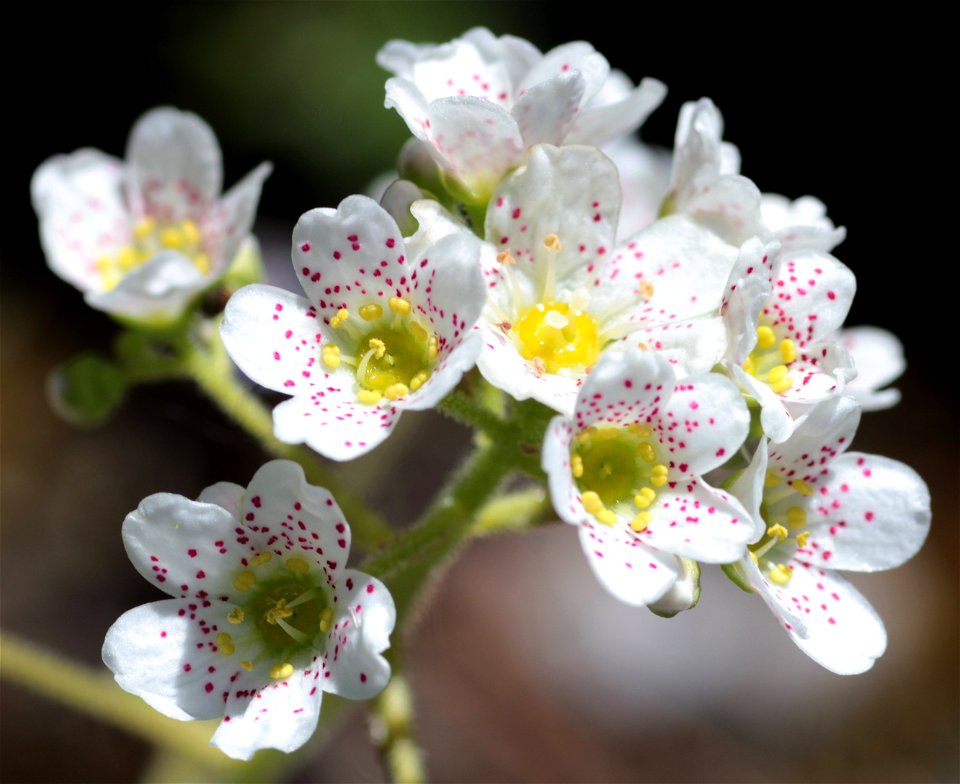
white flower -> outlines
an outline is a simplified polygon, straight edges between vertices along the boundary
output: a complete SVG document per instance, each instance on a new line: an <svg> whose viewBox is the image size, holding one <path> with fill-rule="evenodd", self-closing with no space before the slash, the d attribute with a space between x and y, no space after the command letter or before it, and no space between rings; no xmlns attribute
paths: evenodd
<svg viewBox="0 0 960 784"><path fill-rule="evenodd" d="M244 373L262 386L294 397L274 408L274 427L277 438L288 443L304 443L329 458L345 461L371 450L389 435L403 410L422 410L436 405L474 364L480 349L480 336L472 329L484 302L484 288L478 260L480 242L462 233L433 242L426 229L405 241L392 218L368 196L350 196L336 209L315 209L303 215L294 229L291 255L306 298L267 285L242 287L228 302L221 331L226 350Z"/></svg>
<svg viewBox="0 0 960 784"><path fill-rule="evenodd" d="M621 205L619 221L616 234L618 241L631 236L655 222L659 216L662 204L669 188L671 169L671 156L668 150L646 145L629 136L605 146L602 150L614 163L618 171L621 187Z"/></svg>
<svg viewBox="0 0 960 784"><path fill-rule="evenodd" d="M726 462L739 448L748 433L749 415L739 391L721 374L709 373L677 380L671 367L659 354L632 349L605 354L582 385L572 420L561 416L552 419L544 440L542 461L555 510L564 521L579 526L581 545L597 577L612 594L629 604L648 605L665 596L684 573L679 557L718 564L741 557L755 530L742 509L724 493L707 485L700 476Z"/></svg>
<svg viewBox="0 0 960 784"><path fill-rule="evenodd" d="M315 731L324 690L352 699L369 699L383 689L390 677L390 664L382 657L395 623L394 601L380 580L347 568L351 532L329 491L307 484L301 467L287 460L264 464L246 489L225 481L209 487L194 501L167 492L149 496L123 522L125 548L139 573L173 598L140 606L124 614L107 632L102 655L120 685L166 715L179 720L223 718L211 742L233 758L248 759L261 747L292 751L304 744Z"/></svg>
<svg viewBox="0 0 960 784"><path fill-rule="evenodd" d="M900 390L893 388L881 389L901 375L906 368L903 347L897 337L888 331L876 327L863 326L842 329L838 335L838 342L850 355L857 372L857 377L845 386L845 392L856 398L863 411L877 411L895 406L900 400Z"/></svg>
<svg viewBox="0 0 960 784"><path fill-rule="evenodd" d="M41 240L52 271L84 292L88 305L119 317L159 323L175 320L193 297L221 276L252 227L263 181L271 170L269 164L262 164L221 198L222 169L220 148L210 127L196 115L169 108L156 108L139 119L130 133L125 162L90 148L48 159L36 170L31 185L34 207L40 220Z"/></svg>
<svg viewBox="0 0 960 784"><path fill-rule="evenodd" d="M758 592L799 647L819 664L839 674L855 674L869 669L886 648L886 635L882 622L865 598L833 570L868 572L900 566L917 552L928 534L931 514L929 493L922 479L910 467L886 457L846 452L859 423L860 409L852 398L841 396L817 405L786 442L768 447L763 438L752 462L731 488L754 518L758 539L739 566L749 586Z"/></svg>
<svg viewBox="0 0 960 784"><path fill-rule="evenodd" d="M493 195L486 218L483 264L488 286L487 303L480 325L485 344L477 365L488 381L519 399L533 398L564 414L571 415L579 384L604 350L627 339L665 353L681 372L703 372L710 369L725 351L726 339L722 321L717 314L725 283L735 260L736 250L680 215L660 220L620 246L614 246L620 196L615 166L600 151L589 147L537 145L525 165L504 180ZM431 215L421 209L420 224L439 232Z"/></svg>
<svg viewBox="0 0 960 784"><path fill-rule="evenodd" d="M473 28L458 39L438 46L391 41L378 53L378 64L396 75L386 83L386 107L396 108L414 135L428 144L439 165L473 201L484 201L504 174L522 162L528 148L537 143L602 145L635 130L662 101L666 88L657 80L645 79L635 88L623 73L611 70L606 59L584 41L568 43L543 54L525 40L511 36L496 37L486 28Z"/></svg>
<svg viewBox="0 0 960 784"><path fill-rule="evenodd" d="M849 311L855 290L854 274L834 257L821 251L803 250L781 255L778 240L764 243L754 237L742 246L722 308L728 329L729 345L725 365L733 377L761 406L761 424L766 435L778 444L788 438L796 423L796 415L802 415L811 405L842 392L846 380L853 378L856 372L848 354L833 338Z"/></svg>

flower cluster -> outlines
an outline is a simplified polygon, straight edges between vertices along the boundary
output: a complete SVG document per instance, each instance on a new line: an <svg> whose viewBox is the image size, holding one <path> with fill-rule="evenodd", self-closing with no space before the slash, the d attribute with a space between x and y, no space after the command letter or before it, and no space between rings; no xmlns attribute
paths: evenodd
<svg viewBox="0 0 960 784"><path fill-rule="evenodd" d="M766 194L739 172L739 151L723 139L723 117L707 98L682 107L672 154L652 152L629 137L663 98L664 86L652 79L635 86L586 42L569 43L543 54L523 40L475 29L439 47L391 41L377 59L394 76L386 82L386 105L400 112L434 170L410 188L412 204L350 195L336 207L306 211L294 228L290 256L304 295L257 283L238 290L226 305L219 333L228 356L255 383L288 397L273 409L274 437L343 462L367 453L389 437L403 411L437 407L455 390L481 411L464 420L497 436L516 434L518 444L496 442L506 465L546 479L555 513L577 529L584 554L600 582L619 600L671 616L698 603L700 564L719 564L736 584L760 595L799 648L838 674L862 672L884 651L886 632L868 602L835 571L869 571L897 566L919 551L930 525L930 498L920 476L898 461L848 451L862 411L894 405L898 392L880 389L903 371L902 349L894 336L872 328L844 329L856 286L854 274L831 253L844 237L818 200ZM297 749L314 731L323 691L366 699L387 685L391 669L382 655L395 622L394 600L379 580L346 567L351 533L330 492L307 484L299 465L279 460L263 466L246 489L221 482L192 501L166 493L149 497L123 523L124 542L137 569L172 598L129 611L108 632L103 657L121 685L174 719L224 717L213 742L233 757L249 758L257 748ZM220 276L248 233L265 166L218 201L221 159L210 129L194 115L158 108L136 123L124 165L90 149L43 164L32 189L51 268L85 291L89 304L134 322L190 318L194 296ZM514 458L519 446L540 450L540 466Z"/></svg>

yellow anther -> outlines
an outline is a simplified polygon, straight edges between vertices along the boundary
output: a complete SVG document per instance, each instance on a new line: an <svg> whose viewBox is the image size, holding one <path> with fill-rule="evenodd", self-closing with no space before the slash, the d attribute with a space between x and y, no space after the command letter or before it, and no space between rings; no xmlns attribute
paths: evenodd
<svg viewBox="0 0 960 784"><path fill-rule="evenodd" d="M322 633L328 633L331 628L334 615L331 607L326 607L321 614L319 624L319 628Z"/></svg>
<svg viewBox="0 0 960 784"><path fill-rule="evenodd" d="M813 488L806 482L802 480L793 480L790 484L795 491L805 496L811 496L814 492Z"/></svg>
<svg viewBox="0 0 960 784"><path fill-rule="evenodd" d="M496 261L501 264L516 264L516 259L511 255L509 251L503 251L498 253L496 257Z"/></svg>
<svg viewBox="0 0 960 784"><path fill-rule="evenodd" d="M409 394L409 388L404 383L396 383L386 387L383 392L384 396L389 400L396 400Z"/></svg>
<svg viewBox="0 0 960 784"><path fill-rule="evenodd" d="M559 238L556 234L548 234L543 241L544 247L548 250L555 252L560 252L562 249L562 245Z"/></svg>
<svg viewBox="0 0 960 784"><path fill-rule="evenodd" d="M667 466L663 464L655 464L651 469L650 483L657 488L662 487L668 482L669 470Z"/></svg>
<svg viewBox="0 0 960 784"><path fill-rule="evenodd" d="M276 605L265 612L264 617L267 622L272 625L276 625L278 620L285 619L293 615L294 611L286 606L286 599L281 599L276 601Z"/></svg>
<svg viewBox="0 0 960 784"><path fill-rule="evenodd" d="M796 536L796 540L799 547L806 547L809 540L810 535L810 531L804 531Z"/></svg>
<svg viewBox="0 0 960 784"><path fill-rule="evenodd" d="M284 663L272 666L269 673L270 678L274 680L281 680L290 677L294 671L293 665L289 663Z"/></svg>
<svg viewBox="0 0 960 784"><path fill-rule="evenodd" d="M162 230L160 234L160 240L162 245L168 248L180 248L184 246L184 237L181 231L174 227L169 227Z"/></svg>
<svg viewBox="0 0 960 784"><path fill-rule="evenodd" d="M645 461L651 463L655 461L657 456L655 450L651 444L645 442L640 445L638 452L641 458Z"/></svg>
<svg viewBox="0 0 960 784"><path fill-rule="evenodd" d="M428 379L430 375L428 371L419 371L410 381L409 386L411 390L415 391L421 387Z"/></svg>
<svg viewBox="0 0 960 784"><path fill-rule="evenodd" d="M252 662L248 661L241 661L240 666L244 669L248 671L250 671L254 668Z"/></svg>
<svg viewBox="0 0 960 784"><path fill-rule="evenodd" d="M155 218L147 216L137 221L133 228L133 235L136 240L141 241L147 238L158 227Z"/></svg>
<svg viewBox="0 0 960 784"><path fill-rule="evenodd" d="M599 522L608 526L612 526L616 524L618 518L612 510L604 508L594 515Z"/></svg>
<svg viewBox="0 0 960 784"><path fill-rule="evenodd" d="M309 564L305 559L298 557L293 557L286 560L285 564L287 569L295 573L303 574L308 572L310 568Z"/></svg>
<svg viewBox="0 0 960 784"><path fill-rule="evenodd" d="M648 300L652 298L654 294L654 285L649 281L641 280L638 285L638 295L643 299Z"/></svg>
<svg viewBox="0 0 960 784"><path fill-rule="evenodd" d="M370 349L374 351L374 357L377 359L382 359L386 352L386 344L381 340L377 338L371 338L368 344Z"/></svg>
<svg viewBox="0 0 960 784"><path fill-rule="evenodd" d="M790 389L793 385L793 381L791 377L788 376L777 382L770 384L772 391L780 395Z"/></svg>
<svg viewBox="0 0 960 784"><path fill-rule="evenodd" d="M117 258L117 262L120 268L125 271L129 271L138 265L141 261L140 254L132 246L127 246L120 251Z"/></svg>
<svg viewBox="0 0 960 784"><path fill-rule="evenodd" d="M767 472L764 481L764 488L768 488L773 487L779 484L781 480L779 475L773 472Z"/></svg>
<svg viewBox="0 0 960 784"><path fill-rule="evenodd" d="M636 532L640 532L646 529L652 520L652 514L647 511L638 513L631 523L631 528Z"/></svg>
<svg viewBox="0 0 960 784"><path fill-rule="evenodd" d="M789 365L796 360L797 352L795 343L789 339L784 339L779 346L780 355L784 362Z"/></svg>
<svg viewBox="0 0 960 784"><path fill-rule="evenodd" d="M180 230L184 239L188 244L193 245L198 244L202 236L200 231L196 224L191 219L187 219L180 223Z"/></svg>
<svg viewBox="0 0 960 784"><path fill-rule="evenodd" d="M409 322L408 328L415 339L420 342L426 342L428 338L428 332L422 325L416 322Z"/></svg>
<svg viewBox="0 0 960 784"><path fill-rule="evenodd" d="M664 464L657 464L651 467L651 475L667 475L669 472L668 466Z"/></svg>
<svg viewBox="0 0 960 784"><path fill-rule="evenodd" d="M767 535L782 540L788 538L788 530L782 525L776 524L767 528Z"/></svg>
<svg viewBox="0 0 960 784"><path fill-rule="evenodd" d="M334 328L338 328L346 321L349 316L349 311L345 308L340 308L337 312L330 320L330 326Z"/></svg>
<svg viewBox="0 0 960 784"><path fill-rule="evenodd" d="M245 614L243 609L239 608L235 608L228 613L227 618L230 623L235 625L244 622Z"/></svg>
<svg viewBox="0 0 960 784"><path fill-rule="evenodd" d="M639 424L633 424L628 427L629 432L641 438L649 438L652 434L651 426ZM650 446L648 443L646 446Z"/></svg>
<svg viewBox="0 0 960 784"><path fill-rule="evenodd" d="M776 342L776 337L774 331L768 326L759 326L756 331L757 337L757 348L764 349L772 348Z"/></svg>
<svg viewBox="0 0 960 784"><path fill-rule="evenodd" d="M331 344L325 344L322 349L322 360L325 365L333 370L341 365L340 350L338 346Z"/></svg>
<svg viewBox="0 0 960 784"><path fill-rule="evenodd" d="M271 551L264 551L250 558L249 562L251 566L256 567L269 562L273 556Z"/></svg>
<svg viewBox="0 0 960 784"><path fill-rule="evenodd" d="M200 273L206 275L210 273L211 269L209 258L205 253L198 253L192 257L194 264Z"/></svg>
<svg viewBox="0 0 960 784"><path fill-rule="evenodd" d="M375 405L381 400L383 393L379 390L372 390L362 389L357 392L357 397L359 402L368 405Z"/></svg>
<svg viewBox="0 0 960 784"><path fill-rule="evenodd" d="M591 514L595 514L605 508L603 503L597 493L593 491L587 491L582 494L581 499L583 505L586 511Z"/></svg>
<svg viewBox="0 0 960 784"><path fill-rule="evenodd" d="M634 497L634 504L640 509L647 509L656 498L656 491L649 487L643 487Z"/></svg>
<svg viewBox="0 0 960 784"><path fill-rule="evenodd" d="M662 487L667 484L668 478L666 475L657 475L655 476L651 476L650 480L652 485L657 488Z"/></svg>
<svg viewBox="0 0 960 784"><path fill-rule="evenodd" d="M769 569L769 576L772 582L780 586L784 586L789 583L789 582L792 577L792 569L784 564L777 564Z"/></svg>
<svg viewBox="0 0 960 784"><path fill-rule="evenodd" d="M233 643L231 635L222 631L216 638L216 644L221 654L229 656L235 653L235 647Z"/></svg>
<svg viewBox="0 0 960 784"><path fill-rule="evenodd" d="M380 318L383 312L381 305L374 303L370 303L359 308L359 314L362 319L366 321L371 321Z"/></svg>
<svg viewBox="0 0 960 784"><path fill-rule="evenodd" d="M792 529L796 529L803 528L807 523L807 513L804 508L795 506L787 509L786 514L788 526Z"/></svg>
<svg viewBox="0 0 960 784"><path fill-rule="evenodd" d="M437 337L434 335L430 335L428 343L428 357L431 359L436 359L438 355L439 351L439 343Z"/></svg>
<svg viewBox="0 0 960 784"><path fill-rule="evenodd" d="M244 592L251 590L256 583L256 575L251 571L244 571L237 575L233 582L234 587L239 591Z"/></svg>
<svg viewBox="0 0 960 784"><path fill-rule="evenodd" d="M756 369L755 364L752 358L748 356L742 365L743 370L750 375L755 375Z"/></svg>
<svg viewBox="0 0 960 784"><path fill-rule="evenodd" d="M768 372L768 383L772 385L776 384L784 380L789 372L786 365L776 365Z"/></svg>
<svg viewBox="0 0 960 784"><path fill-rule="evenodd" d="M583 474L584 471L582 458L579 454L573 454L571 457L571 467L572 475L576 478L580 478Z"/></svg>
<svg viewBox="0 0 960 784"><path fill-rule="evenodd" d="M409 314L411 307L410 302L400 297L392 297L389 301L389 306L392 311L402 316Z"/></svg>

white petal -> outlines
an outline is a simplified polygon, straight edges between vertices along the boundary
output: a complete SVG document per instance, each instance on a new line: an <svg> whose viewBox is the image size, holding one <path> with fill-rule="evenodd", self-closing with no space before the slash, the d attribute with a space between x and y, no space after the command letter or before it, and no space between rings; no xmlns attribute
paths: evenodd
<svg viewBox="0 0 960 784"><path fill-rule="evenodd" d="M549 51L527 72L518 88L518 95L521 95L535 85L559 74L578 72L584 81L584 100L589 101L601 88L609 73L609 65L605 58L588 43L583 41L577 41L564 44Z"/></svg>
<svg viewBox="0 0 960 784"><path fill-rule="evenodd" d="M245 374L257 383L272 390L288 394L307 393L316 385L327 386L330 374L319 360L321 345L328 342L321 329L316 311L304 298L272 286L254 284L240 289L228 300L220 336L229 355Z"/></svg>
<svg viewBox="0 0 960 784"><path fill-rule="evenodd" d="M572 475L570 461L570 445L573 435L573 429L569 420L563 416L557 416L552 419L546 430L541 451L541 466L547 476L552 505L561 519L568 523L575 525L590 522L590 518L584 509L580 499L580 494Z"/></svg>
<svg viewBox="0 0 960 784"><path fill-rule="evenodd" d="M676 131L672 181L674 190L678 195L697 191L720 175L720 148L723 132L723 120L720 112L710 99L704 98L697 102L686 102L681 108Z"/></svg>
<svg viewBox="0 0 960 784"><path fill-rule="evenodd" d="M727 363L727 370L747 395L751 396L759 402L761 407L760 421L763 433L774 443L781 443L791 436L795 427L795 422L780 396L773 392L769 385L748 374L738 365Z"/></svg>
<svg viewBox="0 0 960 784"><path fill-rule="evenodd" d="M917 553L928 535L931 515L929 490L918 474L902 463L882 456L848 452L829 463L829 472L819 483L816 494L809 500L807 525L811 534L810 541L811 554L804 557L826 568L869 572L899 566Z"/></svg>
<svg viewBox="0 0 960 784"><path fill-rule="evenodd" d="M707 373L720 361L727 350L727 333L723 318L713 317L680 321L635 331L624 339L623 343L640 344L657 352L670 362L678 379L690 375Z"/></svg>
<svg viewBox="0 0 960 784"><path fill-rule="evenodd" d="M766 437L761 437L749 464L734 480L729 487L730 492L740 503L746 511L754 529L753 534L748 542L755 542L761 539L767 527L761 512L761 506L763 502L763 492L768 462L767 443Z"/></svg>
<svg viewBox="0 0 960 784"><path fill-rule="evenodd" d="M828 463L848 448L860 422L860 409L856 402L849 397L841 396L824 402L812 408L787 441L770 446L769 470L779 473L786 479L802 479L809 483L815 482L821 473L825 473Z"/></svg>
<svg viewBox="0 0 960 784"><path fill-rule="evenodd" d="M840 344L851 356L856 367L857 377L845 386L845 393L855 396L864 411L874 411L890 407L899 402L900 394L896 389L881 389L901 375L906 367L902 345L895 335L880 328L866 326L842 329L837 337Z"/></svg>
<svg viewBox="0 0 960 784"><path fill-rule="evenodd" d="M152 707L165 715L178 720L215 718L223 713L223 692L231 687L230 679L238 672L239 656L225 657L211 641L210 626L224 623L225 612L219 602L212 611L200 608L186 600L173 599L143 605L124 613L108 630L102 652L104 662L113 672L117 683L125 690L142 698Z"/></svg>
<svg viewBox="0 0 960 784"><path fill-rule="evenodd" d="M783 257L771 298L763 311L775 327L781 324L789 336L801 347L829 338L840 328L850 308L856 287L854 274L834 257L818 252L801 252Z"/></svg>
<svg viewBox="0 0 960 784"><path fill-rule="evenodd" d="M577 399L573 425L578 432L598 423L621 426L652 421L673 391L674 373L666 360L654 352L643 352L633 348L622 351L609 351L604 353L597 364L586 378Z"/></svg>
<svg viewBox="0 0 960 784"><path fill-rule="evenodd" d="M281 681L274 681L255 689L233 688L226 703L224 719L211 740L212 744L234 759L249 760L258 749L273 748L289 753L303 745L316 730L323 690L318 679L319 666L312 670L295 669L291 676Z"/></svg>
<svg viewBox="0 0 960 784"><path fill-rule="evenodd" d="M238 484L222 481L206 488L199 494L196 500L200 503L214 504L226 510L235 520L240 520L243 500L246 489Z"/></svg>
<svg viewBox="0 0 960 784"><path fill-rule="evenodd" d="M341 461L352 459L371 450L388 437L395 426L401 412L397 407L388 404L366 405L359 403L352 388L337 387L332 382L328 387L297 396L276 406L273 412L274 432L278 439L287 443L303 443L328 458Z"/></svg>
<svg viewBox="0 0 960 784"><path fill-rule="evenodd" d="M603 147L603 151L615 164L619 172L622 196L619 223L616 236L618 245L656 220L669 186L671 158L667 151L646 146L627 136Z"/></svg>
<svg viewBox="0 0 960 784"><path fill-rule="evenodd" d="M425 410L435 407L459 382L463 375L476 365L483 345L483 338L479 331L474 330L468 333L455 348L443 355L431 372L430 376L421 388L396 402L397 408L403 410Z"/></svg>
<svg viewBox="0 0 960 784"><path fill-rule="evenodd" d="M264 180L268 177L272 170L272 165L263 163L252 171L231 189L205 214L200 222L200 227L212 266L211 277L217 278L234 258L240 245L249 234L254 222Z"/></svg>
<svg viewBox="0 0 960 784"><path fill-rule="evenodd" d="M675 556L657 551L644 545L635 535L619 524L609 527L594 523L587 523L579 527L581 545L594 572L601 583L612 595L628 604L640 606L650 604L665 595L681 574L681 564Z"/></svg>
<svg viewBox="0 0 960 784"><path fill-rule="evenodd" d="M516 103L511 112L517 123L525 146L529 147L539 143L560 144L564 141L568 131L572 125L584 93L584 80L578 72L560 74L530 87Z"/></svg>
<svg viewBox="0 0 960 784"><path fill-rule="evenodd" d="M588 105L577 118L567 140L569 144L579 143L601 146L623 135L631 133L642 125L650 114L662 103L667 91L665 85L656 79L646 78L623 99L617 102L598 106Z"/></svg>
<svg viewBox="0 0 960 784"><path fill-rule="evenodd" d="M338 598L337 611L324 656L326 669L324 689L350 699L370 699L385 687L390 677L390 665L381 653L389 647L389 637L395 626L396 612L394 602L388 590L378 579L354 570L346 570L342 576Z"/></svg>
<svg viewBox="0 0 960 784"><path fill-rule="evenodd" d="M56 156L45 161L36 171L31 182L31 191L34 208L40 221L40 235L49 266L57 275L83 291L95 291L103 289L103 278L95 263L101 255L111 253L130 242L129 217L122 198L123 167L119 160L92 149L82 149L70 155Z"/></svg>
<svg viewBox="0 0 960 784"><path fill-rule="evenodd" d="M765 226L772 231L788 253L803 249L816 250L828 253L845 238L846 233L844 227L836 228L833 223L826 215L826 207L821 201L811 196L802 197L792 202L785 197L778 194L762 194L761 213Z"/></svg>
<svg viewBox="0 0 960 784"><path fill-rule="evenodd" d="M506 67L495 58L490 58L471 41L460 38L439 46L417 58L409 72L409 77L428 102L452 96L470 96L506 104L512 99L512 87L509 73Z"/></svg>
<svg viewBox="0 0 960 784"><path fill-rule="evenodd" d="M130 197L136 216L148 214L165 223L201 215L220 193L222 185L222 164L219 146L211 128L196 115L167 107L161 107L147 112L134 125L127 145L126 158L130 171Z"/></svg>
<svg viewBox="0 0 960 784"><path fill-rule="evenodd" d="M136 510L127 515L122 527L125 548L136 569L150 582L172 596L197 595L221 596L233 593L233 570L240 569L241 549L233 544L238 520L222 507L212 503L202 503L169 493L158 493L145 498Z"/></svg>
<svg viewBox="0 0 960 784"><path fill-rule="evenodd" d="M699 189L689 193L686 198L677 202L678 210L698 223L712 231L732 245L739 246L749 238L763 233L763 226L760 214L760 191L752 181L742 175L722 175Z"/></svg>
<svg viewBox="0 0 960 784"><path fill-rule="evenodd" d="M423 140L427 140L429 136L429 103L414 83L407 78L391 78L386 81L386 89L385 108L395 108L416 138ZM435 152L432 145L431 152Z"/></svg>
<svg viewBox="0 0 960 784"><path fill-rule="evenodd" d="M251 555L263 549L264 532L269 531L268 548L280 558L290 554L306 558L323 571L328 585L338 580L349 556L351 541L351 530L329 490L309 484L301 467L292 461L274 460L261 467L251 480L244 498L242 513L243 524L253 532L261 532L261 536L248 547Z"/></svg>
<svg viewBox="0 0 960 784"><path fill-rule="evenodd" d="M826 668L838 674L858 674L871 668L874 662L886 650L886 634L882 622L868 601L851 585L837 574L793 561L789 565L793 567L792 577L786 586L777 586L762 578L762 584L756 587L776 615L795 614L803 622L803 629L787 629L794 642L810 657Z"/></svg>

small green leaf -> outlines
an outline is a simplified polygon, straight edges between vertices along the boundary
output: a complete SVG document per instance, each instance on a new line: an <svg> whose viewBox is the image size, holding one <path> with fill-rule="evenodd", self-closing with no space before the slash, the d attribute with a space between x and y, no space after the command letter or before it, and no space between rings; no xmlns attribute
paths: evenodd
<svg viewBox="0 0 960 784"><path fill-rule="evenodd" d="M72 424L83 427L95 427L107 421L124 400L129 383L128 377L122 368L105 358L93 353L84 353L73 358L56 369L48 376L47 385L48 400L56 413Z"/></svg>

